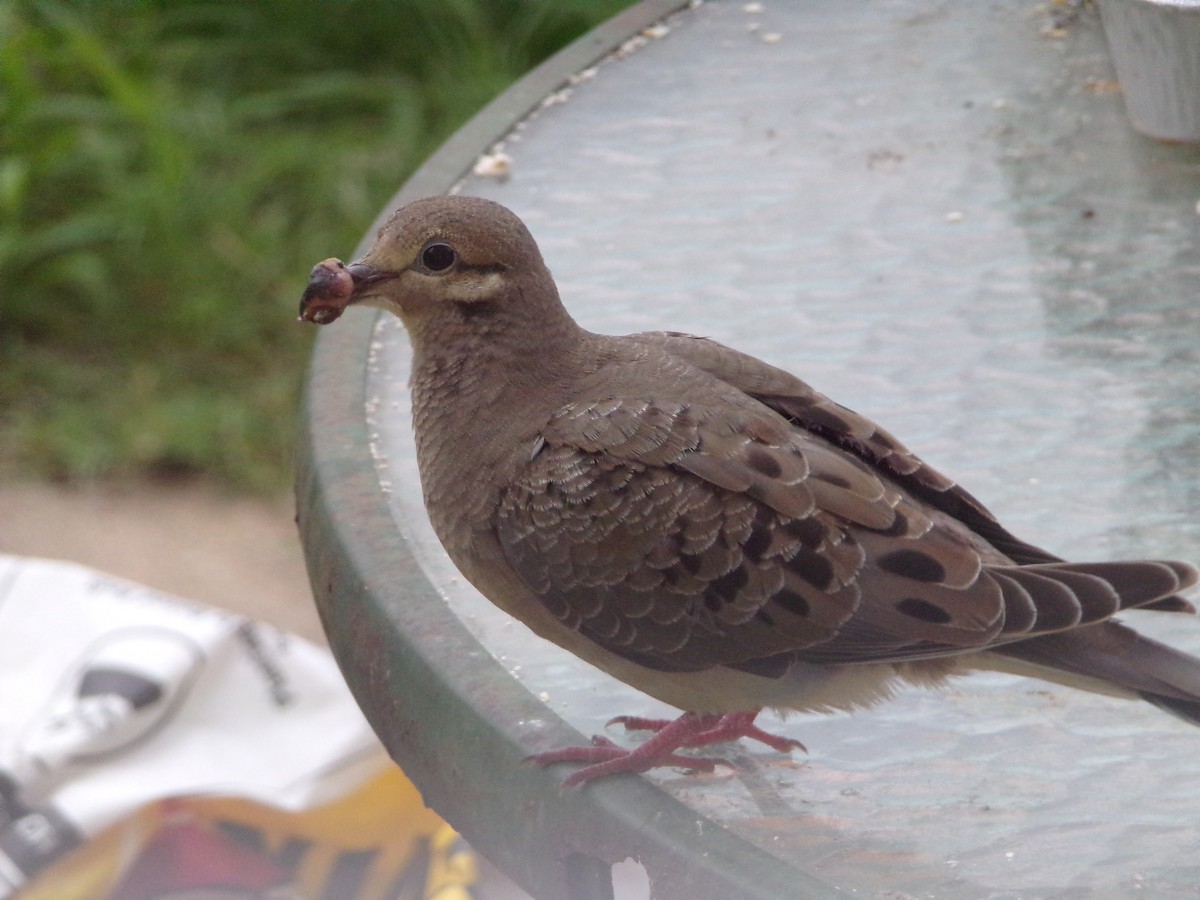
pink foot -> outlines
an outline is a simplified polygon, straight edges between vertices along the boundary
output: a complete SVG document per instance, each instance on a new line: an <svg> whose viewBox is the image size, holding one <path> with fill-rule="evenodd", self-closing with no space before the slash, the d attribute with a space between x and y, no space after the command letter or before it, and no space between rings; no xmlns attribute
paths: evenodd
<svg viewBox="0 0 1200 900"><path fill-rule="evenodd" d="M807 749L800 741L771 734L753 724L758 711L718 715L696 716L702 725L686 743L680 746L699 747L746 738L758 741L782 753L800 750L807 753ZM673 720L653 719L629 716L620 716L608 721L608 725L621 724L628 730L646 730L659 732L670 724Z"/></svg>
<svg viewBox="0 0 1200 900"><path fill-rule="evenodd" d="M627 772L637 773L661 766L672 766L692 771L712 772L717 764L727 764L724 760L677 755L666 749L644 752L650 741L632 750L622 749L605 737L595 736L591 747L570 747L531 755L524 760L542 766L566 762L582 762L590 764L568 776L561 785L564 789L573 787L599 777Z"/></svg>
<svg viewBox="0 0 1200 900"><path fill-rule="evenodd" d="M562 787L569 788L600 777L625 772L636 773L662 766L673 766L696 771L712 772L716 764L730 765L725 760L684 756L677 754L678 749L701 747L747 737L762 742L782 753L804 748L800 742L764 732L753 724L757 712L727 714L722 716L686 713L674 720L661 720L636 717L619 717L609 722L623 724L629 730L650 730L656 734L632 750L623 750L605 737L594 737L590 747L573 747L531 755L527 760L542 766L566 762L582 762L590 764L566 777Z"/></svg>

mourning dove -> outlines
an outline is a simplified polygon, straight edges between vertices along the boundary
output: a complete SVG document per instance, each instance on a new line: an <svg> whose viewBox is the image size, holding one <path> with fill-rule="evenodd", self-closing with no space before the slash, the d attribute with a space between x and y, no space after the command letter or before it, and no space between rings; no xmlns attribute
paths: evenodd
<svg viewBox="0 0 1200 900"><path fill-rule="evenodd" d="M413 422L424 499L434 530L462 574L491 601L545 637L617 678L686 713L674 721L617 720L658 732L632 751L597 737L591 746L537 754L537 763L586 762L565 784L666 764L709 769L713 762L676 751L746 736L783 751L801 746L753 725L760 709L824 711L864 708L888 697L898 683L936 684L955 672L999 669L1148 701L1200 725L1200 661L1140 635L1109 618L1126 607L1195 612L1177 593L1199 580L1192 565L1166 561L1068 563L1013 536L971 495L915 456L889 433L778 368L705 338L668 331L609 337L584 330L568 315L533 238L513 212L482 198L437 197L405 205L390 218L365 257L348 265L332 259L316 265L300 308L301 319L326 324L351 305L386 309L401 318L413 345Z"/></svg>

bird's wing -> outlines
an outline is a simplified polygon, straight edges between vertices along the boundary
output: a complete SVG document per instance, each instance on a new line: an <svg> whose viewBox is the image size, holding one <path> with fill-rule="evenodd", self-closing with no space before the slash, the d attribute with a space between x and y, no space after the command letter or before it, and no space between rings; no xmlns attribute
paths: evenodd
<svg viewBox="0 0 1200 900"><path fill-rule="evenodd" d="M965 524L1016 563L1023 564L1061 561L1057 557L1010 534L978 499L904 446L898 439L866 417L835 402L790 373L709 339L675 332L653 332L633 337L652 343L759 400L797 425L877 467L914 496Z"/></svg>
<svg viewBox="0 0 1200 900"><path fill-rule="evenodd" d="M655 669L693 672L722 665L779 676L794 662L876 662L952 654L1105 618L1122 606L1148 602L1178 589L1180 574L1166 564L995 566L988 547L960 524L925 505L862 460L809 431L794 426L758 402L695 371L696 387L688 403L619 397L572 403L551 419L522 473L502 492L495 529L509 563L555 616L610 651Z"/></svg>
<svg viewBox="0 0 1200 900"><path fill-rule="evenodd" d="M836 402L788 372L712 340L678 332L650 332L630 337L684 359L707 373L739 389L785 417L794 425L821 437L880 470L912 496L959 521L1015 563L1022 565L1061 562L1061 558L1012 535L977 498L908 449L903 443L868 418ZM1182 596L1170 595L1143 605L1148 610L1196 614L1196 607Z"/></svg>

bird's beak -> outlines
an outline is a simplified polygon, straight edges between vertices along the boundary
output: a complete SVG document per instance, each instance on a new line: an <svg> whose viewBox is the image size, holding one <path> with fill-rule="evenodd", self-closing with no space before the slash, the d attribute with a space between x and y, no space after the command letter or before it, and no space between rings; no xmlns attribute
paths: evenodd
<svg viewBox="0 0 1200 900"><path fill-rule="evenodd" d="M357 261L347 265L334 257L318 263L312 270L308 284L300 302L299 319L321 325L328 324L336 320L348 306L369 296L372 286L395 277L395 273L380 270L364 261Z"/></svg>

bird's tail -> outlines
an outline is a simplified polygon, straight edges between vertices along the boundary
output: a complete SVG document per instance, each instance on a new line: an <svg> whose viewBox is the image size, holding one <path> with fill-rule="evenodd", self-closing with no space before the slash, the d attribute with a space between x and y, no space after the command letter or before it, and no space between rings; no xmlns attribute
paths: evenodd
<svg viewBox="0 0 1200 900"><path fill-rule="evenodd" d="M1160 708L1196 725L1200 725L1200 660L1146 637L1116 622L1106 622L1024 640L994 648L993 654L1002 658L994 668L1105 693L1139 696Z"/></svg>

